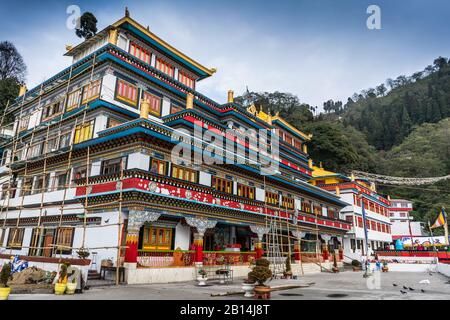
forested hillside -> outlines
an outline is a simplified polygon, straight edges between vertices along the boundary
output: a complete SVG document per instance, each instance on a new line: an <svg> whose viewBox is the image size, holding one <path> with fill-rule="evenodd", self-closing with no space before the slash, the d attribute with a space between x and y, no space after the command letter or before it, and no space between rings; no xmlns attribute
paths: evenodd
<svg viewBox="0 0 450 320"><path fill-rule="evenodd" d="M323 105L324 112L314 116L318 108L302 102L294 95L280 92L268 93L247 92L236 99L246 107L252 103L266 111L277 112L297 128L313 135L309 150L312 157L316 162L322 162L325 168L346 173L356 169L369 172L406 177L432 177L448 175L450 170L450 64L447 58L439 57L432 64L410 76L401 75L395 79L387 79L385 84L356 93L344 104L340 101L327 100ZM379 190L394 197L402 197L414 201L414 216L422 221L434 220L441 206L450 207L450 180L426 186L406 187L380 186Z"/></svg>
<svg viewBox="0 0 450 320"><path fill-rule="evenodd" d="M387 95L384 90L371 89L365 90L349 99L342 115L344 124L353 126L365 134L370 144L381 150L389 150L392 146L400 144L407 135L412 131L414 127L423 123L435 123L450 116L450 66L446 58L437 58L433 65L428 67L423 71L414 73L411 77L400 76L395 80L388 79L386 82L393 88Z"/></svg>

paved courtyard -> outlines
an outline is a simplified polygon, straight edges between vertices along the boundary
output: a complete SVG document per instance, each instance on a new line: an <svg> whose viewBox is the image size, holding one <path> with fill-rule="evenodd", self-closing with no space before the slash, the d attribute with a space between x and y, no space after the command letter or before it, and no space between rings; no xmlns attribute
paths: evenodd
<svg viewBox="0 0 450 320"><path fill-rule="evenodd" d="M369 289L366 280L362 277L362 273L348 271L337 274L325 273L310 274L303 276L298 280L275 280L270 283L271 286L290 285L304 285L308 283L315 283L308 287L272 292L272 299L298 299L302 300L321 299L344 299L383 300L390 299L411 300L418 299L437 300L450 299L450 288L449 279L441 274L435 273L391 272L381 275L379 289ZM242 279L235 279L234 284L222 285L217 283L204 287L198 287L195 282L143 285L123 285L116 287L102 287L92 288L83 293L72 296L56 296L52 294L17 294L9 296L11 300L38 299L81 299L85 300L94 299L102 299L165 300L169 299L182 300L227 299L250 299L239 295L212 297L211 294L241 291ZM429 279L430 284L419 284L420 280ZM403 289L404 286L415 290Z"/></svg>

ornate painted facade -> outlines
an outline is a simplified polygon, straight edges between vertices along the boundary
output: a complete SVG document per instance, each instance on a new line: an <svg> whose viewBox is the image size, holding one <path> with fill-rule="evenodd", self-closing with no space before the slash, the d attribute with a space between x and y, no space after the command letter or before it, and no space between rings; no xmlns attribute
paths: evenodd
<svg viewBox="0 0 450 320"><path fill-rule="evenodd" d="M204 263L218 252L236 253L241 262L247 262L250 256L264 255L268 219L276 219L286 240L283 251L289 252L302 249L287 240L294 234L308 239L333 237L337 243L342 243L342 237L351 227L351 222L340 218L338 212L347 204L334 194L308 183L312 176L311 160L306 146L311 137L298 130L277 115L264 114L253 106L247 109L234 102L233 93L229 91L227 104L220 104L196 91L196 83L213 75L215 69L205 67L179 51L129 17L126 16L70 50L65 55L73 57L73 64L35 88L23 93L8 110L15 116L14 134L3 147L3 176L1 224L1 253L45 257L75 257L80 247L96 253L97 265L104 259L125 263L127 267L150 267L161 257L157 265L189 265L194 261ZM240 134L243 129L267 129L271 134L280 136L279 156L271 161L278 161L279 172L263 177L256 166L248 161L242 164L211 164L187 165L171 161L171 151L179 142L172 139L174 132L194 131L194 124L219 135L231 142L235 150L254 151ZM203 148L206 141L192 140L194 153ZM310 251L311 246L306 243L302 251Z"/></svg>
<svg viewBox="0 0 450 320"><path fill-rule="evenodd" d="M320 167L313 166L313 171L310 183L340 196L341 200L349 203L339 213L341 219L348 221L352 227L344 238L344 252L347 257L360 260L361 256L365 254L365 247L364 224L366 225L368 236L368 246L373 250L380 249L384 249L390 245L392 241L391 221L389 216L390 200L377 193L375 184L367 180L355 178L353 175L349 177L344 175L326 170L320 166ZM362 209L364 205L366 219L363 218Z"/></svg>

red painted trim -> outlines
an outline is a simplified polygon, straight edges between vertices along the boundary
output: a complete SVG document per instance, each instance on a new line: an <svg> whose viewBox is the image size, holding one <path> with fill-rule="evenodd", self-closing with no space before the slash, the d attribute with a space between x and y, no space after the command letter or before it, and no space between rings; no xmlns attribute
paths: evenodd
<svg viewBox="0 0 450 320"><path fill-rule="evenodd" d="M19 255L19 259L31 262L52 263L70 263L71 265L75 265L86 266L90 265L91 261L90 259L81 259L65 258L43 257L29 256ZM11 256L16 256L13 254L0 254L0 258L3 259L10 259Z"/></svg>
<svg viewBox="0 0 450 320"><path fill-rule="evenodd" d="M231 200L216 199L221 202L217 204L215 195L202 192L189 190L185 188L173 186L157 182L154 192L182 199L194 200L194 201L212 204L216 204L225 207L268 215L284 217L285 218L292 218L291 214L282 210L281 211L269 208L265 208L263 204L259 205L255 205L243 204L237 201ZM298 220L346 230L350 230L351 226L350 223L348 223L337 221L332 221L318 217L316 223L316 218L307 216L299 215ZM125 191L128 189L136 189L145 191L149 191L151 182L147 179L135 178L128 178L123 180L122 185L122 190ZM92 185L90 195L117 191L117 181L113 181ZM86 186L81 186L76 188L76 196L79 197L84 196L86 192Z"/></svg>

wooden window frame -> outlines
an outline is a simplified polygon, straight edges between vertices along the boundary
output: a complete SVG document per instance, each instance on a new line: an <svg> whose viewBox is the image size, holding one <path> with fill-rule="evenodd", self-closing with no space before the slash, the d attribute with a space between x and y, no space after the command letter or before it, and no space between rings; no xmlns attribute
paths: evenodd
<svg viewBox="0 0 450 320"><path fill-rule="evenodd" d="M55 245L54 253L57 254L72 254L72 248L74 239L75 229L74 227L58 227L56 231L56 235L54 243ZM62 231L67 232L65 231L70 232L70 240L69 242L61 243L61 233ZM70 249L68 248L66 247L70 247Z"/></svg>
<svg viewBox="0 0 450 320"><path fill-rule="evenodd" d="M20 196L27 196L32 194L33 183L33 179L31 178L25 178L22 180L22 184L20 190ZM27 188L23 188L26 186L27 186ZM29 182L29 184L27 183L25 182Z"/></svg>
<svg viewBox="0 0 450 320"><path fill-rule="evenodd" d="M150 163L150 167L149 171L154 174L165 175L167 175L168 169L168 162L157 158L151 158ZM156 173L153 169L153 165L156 164L157 166ZM160 166L164 167L163 168L163 173L161 173Z"/></svg>
<svg viewBox="0 0 450 320"><path fill-rule="evenodd" d="M256 189L254 186L250 186L238 183L237 186L237 190L238 196L245 198L254 200L255 198Z"/></svg>
<svg viewBox="0 0 450 320"><path fill-rule="evenodd" d="M25 228L21 228L21 227L16 228L14 227L15 228L10 228L9 230L6 248L9 249L17 250L21 250L23 245L23 241L25 230ZM17 231L19 232L17 234L16 230ZM15 237L15 239L12 238Z"/></svg>
<svg viewBox="0 0 450 320"><path fill-rule="evenodd" d="M274 192L266 191L265 194L265 199L266 203L271 205L278 206L279 204L279 196L278 192Z"/></svg>
<svg viewBox="0 0 450 320"><path fill-rule="evenodd" d="M107 122L107 128L111 128L122 124L124 122L121 122L118 120L114 118L110 117L108 117ZM111 122L115 122L118 124L112 125L111 125Z"/></svg>
<svg viewBox="0 0 450 320"><path fill-rule="evenodd" d="M139 90L138 86L120 78L118 78L116 82L115 95L115 99L126 104L127 105L136 109L138 109L139 91ZM137 91L135 93L135 98L134 100L131 98L120 93L121 85L124 86L125 84L126 88L127 89L121 89L126 91L127 92L132 88Z"/></svg>
<svg viewBox="0 0 450 320"><path fill-rule="evenodd" d="M62 114L64 111L64 100L59 100L59 101L52 103L49 104L44 107L42 115L42 121L46 121L55 117ZM49 111L50 109L50 113ZM55 111L56 109L56 113Z"/></svg>
<svg viewBox="0 0 450 320"><path fill-rule="evenodd" d="M182 107L174 104L171 104L170 109L170 114L174 114L182 111L186 109ZM178 109L178 111L174 111L174 108Z"/></svg>
<svg viewBox="0 0 450 320"><path fill-rule="evenodd" d="M192 169L177 165L172 165L171 168L171 177L174 178L186 181L193 183L198 183L198 171ZM194 181L190 179L186 178L186 173L188 173L193 176L195 181ZM180 172L181 170L181 174L182 178L180 178Z"/></svg>
<svg viewBox="0 0 450 320"><path fill-rule="evenodd" d="M282 198L282 202L283 208L287 208L289 210L293 210L294 208L294 198L289 196L284 196L283 194Z"/></svg>
<svg viewBox="0 0 450 320"><path fill-rule="evenodd" d="M174 78L175 72L175 68L172 64L168 62L165 59L159 58L157 56L155 65L156 69L165 74L173 78Z"/></svg>
<svg viewBox="0 0 450 320"><path fill-rule="evenodd" d="M150 105L149 112L149 113L157 117L161 117L162 111L162 103L163 99L160 97L147 91L143 91L142 94L142 98L143 100L147 98L147 102L148 100ZM156 107L157 109L154 108Z"/></svg>
<svg viewBox="0 0 450 320"><path fill-rule="evenodd" d="M18 129L19 132L24 131L28 129L30 119L30 115L25 115L19 120Z"/></svg>
<svg viewBox="0 0 450 320"><path fill-rule="evenodd" d="M75 127L75 131L73 141L74 144L76 144L89 140L93 138L94 124L94 120L91 120L83 124L80 124Z"/></svg>
<svg viewBox="0 0 450 320"><path fill-rule="evenodd" d="M67 95L66 110L66 112L70 111L79 107L81 99L81 89L77 89L75 90L74 90ZM71 99L73 95L74 95L77 94L76 101L71 102Z"/></svg>
<svg viewBox="0 0 450 320"><path fill-rule="evenodd" d="M188 75L184 72L179 70L178 75L178 81L190 88L195 90L195 79Z"/></svg>
<svg viewBox="0 0 450 320"><path fill-rule="evenodd" d="M151 51L145 48L133 41L130 41L129 49L129 53L133 56L146 63L150 65L151 61ZM147 57L148 57L148 59L144 59Z"/></svg>
<svg viewBox="0 0 450 320"><path fill-rule="evenodd" d="M215 176L213 176L211 180L211 186L214 190L225 193L232 194L233 194L233 181L231 180Z"/></svg>
<svg viewBox="0 0 450 320"><path fill-rule="evenodd" d="M102 83L101 79L97 79L83 86L82 90L81 99L81 104L83 105L93 100L97 99L100 95L101 87Z"/></svg>
<svg viewBox="0 0 450 320"><path fill-rule="evenodd" d="M127 158L128 157L124 156L122 157L118 157L104 160L101 162L100 175L106 175L119 173L121 169L121 166L123 166L123 170L126 170ZM116 170L109 172L105 173L105 169L110 167L115 169ZM105 163L109 162L113 162L118 161L118 163L106 164ZM118 164L118 168L116 168L117 166Z"/></svg>
<svg viewBox="0 0 450 320"><path fill-rule="evenodd" d="M143 249L150 250L170 250L172 247L172 242L174 229L165 227L153 226L145 226L144 229L142 245ZM156 232L154 241L151 237L154 230ZM160 235L161 230L163 239L161 242Z"/></svg>

